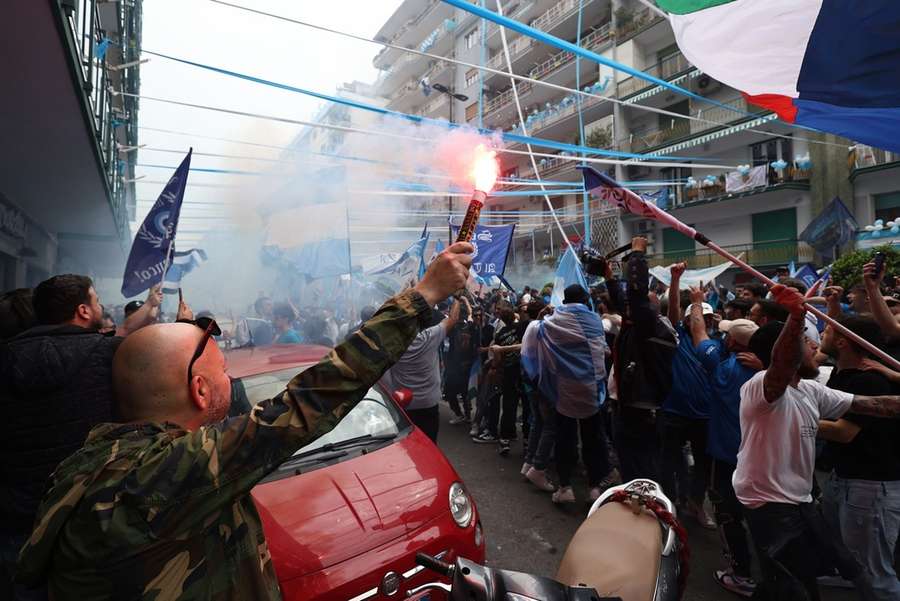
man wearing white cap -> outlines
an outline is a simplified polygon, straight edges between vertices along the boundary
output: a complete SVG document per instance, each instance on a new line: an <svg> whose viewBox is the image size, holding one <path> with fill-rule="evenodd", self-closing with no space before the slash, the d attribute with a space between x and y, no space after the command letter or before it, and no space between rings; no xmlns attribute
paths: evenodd
<svg viewBox="0 0 900 601"><path fill-rule="evenodd" d="M740 389L762 366L749 349L749 340L759 327L748 319L722 320L717 329L725 335L724 345L710 339L704 317L706 310L703 301L704 293L701 289L691 288L690 330L696 353L701 363L711 378L712 398L709 409L708 440L707 450L712 460L710 496L714 508L716 522L725 546L724 553L730 564L729 569L716 571L713 576L724 589L749 598L757 587L751 575L751 554L744 522L744 511L734 492L732 477L737 464L737 454L741 439L739 412L740 408Z"/></svg>

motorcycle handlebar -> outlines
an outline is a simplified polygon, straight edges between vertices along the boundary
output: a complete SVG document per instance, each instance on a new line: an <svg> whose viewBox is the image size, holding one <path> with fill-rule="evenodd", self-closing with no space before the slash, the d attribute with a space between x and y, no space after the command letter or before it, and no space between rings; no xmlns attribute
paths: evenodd
<svg viewBox="0 0 900 601"><path fill-rule="evenodd" d="M451 576L453 571L453 566L425 553L418 552L415 559L417 564L444 576Z"/></svg>

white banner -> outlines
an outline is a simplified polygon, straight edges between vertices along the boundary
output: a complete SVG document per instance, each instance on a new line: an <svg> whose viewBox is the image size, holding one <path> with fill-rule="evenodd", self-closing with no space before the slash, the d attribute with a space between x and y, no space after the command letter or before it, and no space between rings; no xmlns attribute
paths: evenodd
<svg viewBox="0 0 900 601"><path fill-rule="evenodd" d="M731 262L726 262L720 265L708 268L695 270L686 270L681 277L680 282L680 289L686 289L689 287L695 287L709 283L721 275L730 268L734 266ZM649 270L649 274L667 286L671 285L671 277L670 266L665 267L657 266ZM737 258L742 258L742 255Z"/></svg>
<svg viewBox="0 0 900 601"><path fill-rule="evenodd" d="M738 171L728 172L726 175L726 192L730 193L743 192L758 187L763 187L767 185L767 165L761 165L752 168L747 175L743 175Z"/></svg>

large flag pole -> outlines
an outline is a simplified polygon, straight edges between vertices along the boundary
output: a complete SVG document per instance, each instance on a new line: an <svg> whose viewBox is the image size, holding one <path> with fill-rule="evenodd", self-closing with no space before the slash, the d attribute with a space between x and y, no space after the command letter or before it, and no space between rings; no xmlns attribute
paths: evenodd
<svg viewBox="0 0 900 601"><path fill-rule="evenodd" d="M744 271L771 287L777 285L774 281L741 259L733 255L710 240L706 236L685 224L670 214L646 202L635 193L619 185L616 181L588 166L579 166L583 173L585 189L589 190L602 199L612 203L627 211L665 224L712 250ZM900 372L900 362L889 355L868 341L862 338L819 309L807 302L805 305L808 311L824 321L845 337L850 339L856 344L877 357L893 369Z"/></svg>

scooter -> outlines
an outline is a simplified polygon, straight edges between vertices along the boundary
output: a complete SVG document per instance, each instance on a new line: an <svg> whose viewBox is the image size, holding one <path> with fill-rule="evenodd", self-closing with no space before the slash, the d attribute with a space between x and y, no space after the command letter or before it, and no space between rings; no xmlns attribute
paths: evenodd
<svg viewBox="0 0 900 601"><path fill-rule="evenodd" d="M523 573L486 567L461 557L452 565L423 553L416 554L418 564L448 579L450 583L433 582L408 590L407 597L418 597L427 592L442 591L450 601L680 601L687 578L689 554L685 530L677 521L674 505L663 493L660 486L652 480L638 479L626 484L608 489L592 506L587 517L570 542L554 579Z"/></svg>

